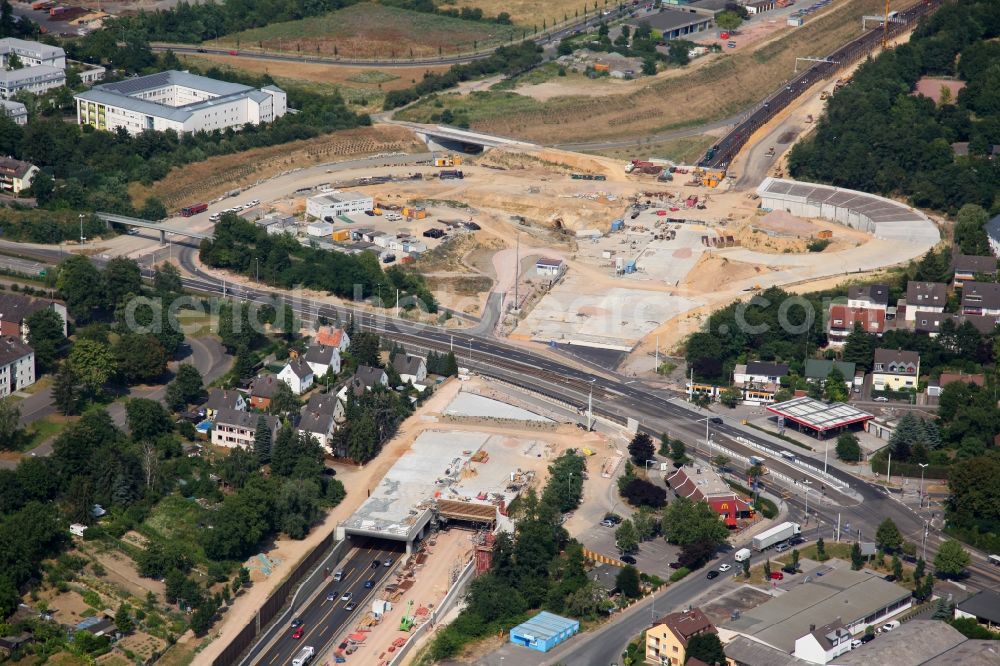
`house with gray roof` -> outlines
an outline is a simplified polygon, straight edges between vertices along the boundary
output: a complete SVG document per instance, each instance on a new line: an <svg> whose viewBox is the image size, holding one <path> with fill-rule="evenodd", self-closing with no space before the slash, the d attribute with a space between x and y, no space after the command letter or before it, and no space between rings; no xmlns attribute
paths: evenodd
<svg viewBox="0 0 1000 666"><path fill-rule="evenodd" d="M287 113L287 95L281 88L271 85L258 89L248 86L195 75L185 71L170 70L153 74L100 85L75 95L78 123L109 131L124 127L131 135L150 130L157 131L173 130L179 134L241 128L247 124L259 124L272 122Z"/></svg>
<svg viewBox="0 0 1000 666"><path fill-rule="evenodd" d="M966 618L974 618L978 623L986 625L990 628L1000 627L1000 593L986 589L957 604L955 608L955 618Z"/></svg>
<svg viewBox="0 0 1000 666"><path fill-rule="evenodd" d="M862 645L835 659L832 663L838 666L881 666L885 664L896 666L921 666L934 658L947 653L956 647L966 642L966 637L950 625L942 621L926 620L911 620L890 632L879 633L878 639Z"/></svg>
<svg viewBox="0 0 1000 666"><path fill-rule="evenodd" d="M409 354L396 354L393 359L392 363L393 367L399 375L401 380L405 383L419 384L425 380L427 376L426 361L421 357Z"/></svg>
<svg viewBox="0 0 1000 666"><path fill-rule="evenodd" d="M335 375L339 373L341 369L341 362L340 351L338 347L319 344L314 344L309 347L302 358L309 366L313 371L317 379L322 379L330 370Z"/></svg>
<svg viewBox="0 0 1000 666"><path fill-rule="evenodd" d="M209 392L207 401L203 405L205 412L205 417L211 421L220 409L228 409L245 412L247 411L248 404L244 393L233 389L225 389L213 388Z"/></svg>
<svg viewBox="0 0 1000 666"><path fill-rule="evenodd" d="M288 385L295 395L301 395L310 389L314 383L315 377L314 371L306 361L300 358L290 361L277 375L278 379Z"/></svg>
<svg viewBox="0 0 1000 666"><path fill-rule="evenodd" d="M271 431L272 439L280 427L280 421L276 416L250 412L245 412L233 409L224 408L217 411L211 434L211 444L231 448L239 447L252 448L254 444L256 431L261 418Z"/></svg>
<svg viewBox="0 0 1000 666"><path fill-rule="evenodd" d="M332 393L318 393L310 397L306 405L302 406L298 428L300 433L313 437L328 452L332 452L330 439L339 424L344 420L344 406L342 401Z"/></svg>

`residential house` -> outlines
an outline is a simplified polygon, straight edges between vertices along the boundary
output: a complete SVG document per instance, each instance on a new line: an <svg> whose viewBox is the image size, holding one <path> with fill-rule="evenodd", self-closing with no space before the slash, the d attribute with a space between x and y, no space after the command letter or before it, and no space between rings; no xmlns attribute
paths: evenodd
<svg viewBox="0 0 1000 666"><path fill-rule="evenodd" d="M994 630L1000 629L1000 593L988 589L979 592L959 603L955 607L955 618L970 618L975 619L977 623L984 625L988 628Z"/></svg>
<svg viewBox="0 0 1000 666"><path fill-rule="evenodd" d="M849 390L854 379L856 367L855 363L849 362L835 361L823 359L806 359L804 367L804 374L807 381L820 383L825 382L831 371L835 368L839 370L845 379L845 384Z"/></svg>
<svg viewBox="0 0 1000 666"><path fill-rule="evenodd" d="M984 228L991 248L992 253L996 256L1000 256L1000 213L988 221Z"/></svg>
<svg viewBox="0 0 1000 666"><path fill-rule="evenodd" d="M620 570L618 567L602 563L597 563L587 574L588 578L605 591L608 595L612 595L618 592L617 585L617 575Z"/></svg>
<svg viewBox="0 0 1000 666"><path fill-rule="evenodd" d="M943 312L947 302L947 285L940 283L910 281L907 285L907 291L905 299L905 321L914 322L918 312Z"/></svg>
<svg viewBox="0 0 1000 666"><path fill-rule="evenodd" d="M351 391L356 396L362 395L365 392L377 386L388 387L388 376L383 369L360 365L356 370L354 374L342 388L338 393L338 398L346 402L347 391Z"/></svg>
<svg viewBox="0 0 1000 666"><path fill-rule="evenodd" d="M917 352L902 350L876 349L874 354L873 379L873 388L878 391L883 390L899 391L906 389L916 389L918 381L920 358Z"/></svg>
<svg viewBox="0 0 1000 666"><path fill-rule="evenodd" d="M292 392L296 395L301 395L311 388L315 380L315 376L314 372L308 363L302 359L296 359L287 363L283 369L277 375L278 379L288 385Z"/></svg>
<svg viewBox="0 0 1000 666"><path fill-rule="evenodd" d="M335 375L339 373L341 369L341 360L339 347L320 344L313 344L307 350L302 358L312 370L315 376L317 381L321 381L326 375L329 370Z"/></svg>
<svg viewBox="0 0 1000 666"><path fill-rule="evenodd" d="M962 372L955 373L943 372L937 380L932 380L928 383L927 392L928 396L939 396L941 392L947 385L958 382L974 384L980 387L985 386L985 376L982 374L969 374Z"/></svg>
<svg viewBox="0 0 1000 666"><path fill-rule="evenodd" d="M954 288L962 288L965 282L977 280L979 276L995 279L997 274L997 258L992 256L960 255L955 256L953 260Z"/></svg>
<svg viewBox="0 0 1000 666"><path fill-rule="evenodd" d="M6 100L0 99L0 115L5 115L19 125L23 125L27 124L28 118L28 114L26 106L22 103L10 100Z"/></svg>
<svg viewBox="0 0 1000 666"><path fill-rule="evenodd" d="M51 309L61 317L63 324L63 334L67 335L67 311L65 305L59 302L45 299L10 293L0 293L0 335L20 337L23 342L28 343L29 328L27 321L33 313L46 309Z"/></svg>
<svg viewBox="0 0 1000 666"><path fill-rule="evenodd" d="M396 354L393 359L393 367L399 375L403 383L419 384L425 380L427 375L426 363L424 359L418 356L407 354Z"/></svg>
<svg viewBox="0 0 1000 666"><path fill-rule="evenodd" d="M1000 284L996 283L970 281L963 284L961 306L963 315L1000 316Z"/></svg>
<svg viewBox="0 0 1000 666"><path fill-rule="evenodd" d="M0 399L35 383L35 355L33 349L16 337L10 336L0 337Z"/></svg>
<svg viewBox="0 0 1000 666"><path fill-rule="evenodd" d="M298 427L299 432L313 437L327 452L331 452L331 438L338 424L344 417L344 404L331 393L317 393L310 397L309 401L302 408L300 421Z"/></svg>
<svg viewBox="0 0 1000 666"><path fill-rule="evenodd" d="M259 376L251 383L250 390L250 407L257 410L266 411L270 407L270 403L277 393L282 382L272 375Z"/></svg>
<svg viewBox="0 0 1000 666"><path fill-rule="evenodd" d="M687 611L671 613L662 617L653 623L646 633L646 661L658 664L669 664L669 666L682 666L688 662L686 652L689 640L696 635L706 633L717 633L716 629L700 608L695 607Z"/></svg>
<svg viewBox="0 0 1000 666"><path fill-rule="evenodd" d="M315 344L336 347L341 354L348 350L350 343L350 339L346 331L341 328L330 326L321 326L316 333L313 342Z"/></svg>
<svg viewBox="0 0 1000 666"><path fill-rule="evenodd" d="M30 188L33 178L39 172L39 168L30 163L8 157L0 157L0 191L8 192L17 195L26 189Z"/></svg>
<svg viewBox="0 0 1000 666"><path fill-rule="evenodd" d="M851 633L839 620L819 627L810 624L809 633L795 640L794 656L813 663L826 664L832 660L850 650L852 638Z"/></svg>
<svg viewBox="0 0 1000 666"><path fill-rule="evenodd" d="M236 390L214 388L209 391L208 400L204 403L205 417L209 420L213 420L220 409L229 409L246 412L248 407L245 393Z"/></svg>
<svg viewBox="0 0 1000 666"><path fill-rule="evenodd" d="M742 390L744 404L771 404L774 400L774 395L780 387L780 378L788 375L788 366L784 364L758 361L751 361L746 364L735 365L733 380L736 387Z"/></svg>
<svg viewBox="0 0 1000 666"><path fill-rule="evenodd" d="M856 324L860 325L864 331L880 337L886 331L886 309L854 307L842 305L831 305L829 311L827 330L828 339L831 346L840 346L846 343L847 338L854 330Z"/></svg>
<svg viewBox="0 0 1000 666"><path fill-rule="evenodd" d="M17 636L11 635L0 637L0 656L6 657L10 657L19 651L20 649L34 641L32 634L23 632Z"/></svg>
<svg viewBox="0 0 1000 666"><path fill-rule="evenodd" d="M884 311L888 308L889 296L889 287L885 285L862 285L862 286L849 287L847 308L879 309Z"/></svg>
<svg viewBox="0 0 1000 666"><path fill-rule="evenodd" d="M562 274L565 269L565 265L562 259L541 257L536 262L536 275L542 277L557 278Z"/></svg>
<svg viewBox="0 0 1000 666"><path fill-rule="evenodd" d="M280 420L275 416L226 408L221 408L216 414L211 435L211 444L231 448L239 447L252 448L255 441L255 434L260 420L262 417L271 431L272 439L280 427Z"/></svg>

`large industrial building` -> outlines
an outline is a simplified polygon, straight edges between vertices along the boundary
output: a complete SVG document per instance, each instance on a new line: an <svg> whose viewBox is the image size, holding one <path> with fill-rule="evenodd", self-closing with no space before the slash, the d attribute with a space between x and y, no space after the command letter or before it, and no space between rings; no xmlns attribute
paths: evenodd
<svg viewBox="0 0 1000 666"><path fill-rule="evenodd" d="M173 130L180 134L242 127L247 124L270 123L287 112L287 97L285 92L276 86L266 86L260 89L195 75L182 71L170 70L155 74L97 86L76 96L78 123L109 131L123 128L133 135L148 130L160 131Z"/></svg>
<svg viewBox="0 0 1000 666"><path fill-rule="evenodd" d="M360 193L336 191L311 197L307 201L306 212L307 216L321 220L330 221L341 215L347 215L366 212L372 210L374 205L373 198Z"/></svg>

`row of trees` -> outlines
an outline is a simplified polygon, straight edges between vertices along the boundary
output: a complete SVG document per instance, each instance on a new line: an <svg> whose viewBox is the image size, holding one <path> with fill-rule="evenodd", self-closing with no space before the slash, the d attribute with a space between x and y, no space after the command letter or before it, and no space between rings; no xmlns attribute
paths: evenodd
<svg viewBox="0 0 1000 666"><path fill-rule="evenodd" d="M200 258L207 266L232 270L244 275L256 277L266 283L286 289L301 287L323 290L344 298L368 298L382 291L388 294L397 289L401 292L400 303L405 309L422 308L435 313L437 305L425 282L418 275L397 267L383 271L376 255L369 253L353 255L304 246L288 234L271 235L256 225L233 214L226 214L216 225L214 238L202 241Z"/></svg>

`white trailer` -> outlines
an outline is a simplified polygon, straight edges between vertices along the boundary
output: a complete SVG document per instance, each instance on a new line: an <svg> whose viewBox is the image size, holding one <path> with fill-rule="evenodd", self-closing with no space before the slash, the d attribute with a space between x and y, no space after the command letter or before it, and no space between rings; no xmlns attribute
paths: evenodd
<svg viewBox="0 0 1000 666"><path fill-rule="evenodd" d="M801 527L798 523L786 522L769 529L753 537L751 546L754 550L759 552L790 539L801 534Z"/></svg>
<svg viewBox="0 0 1000 666"><path fill-rule="evenodd" d="M292 661L292 666L305 666L310 663L315 655L315 648L311 646L304 646Z"/></svg>

